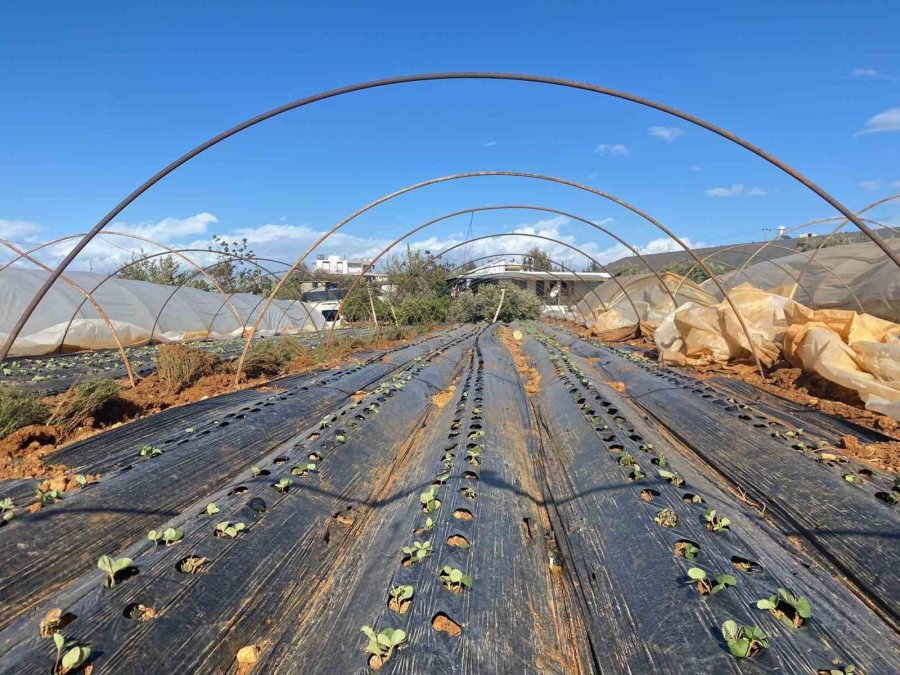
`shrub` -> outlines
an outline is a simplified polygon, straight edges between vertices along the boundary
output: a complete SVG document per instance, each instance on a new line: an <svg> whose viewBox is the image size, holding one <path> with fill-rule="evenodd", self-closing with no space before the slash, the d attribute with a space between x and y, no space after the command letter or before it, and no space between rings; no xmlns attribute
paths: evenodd
<svg viewBox="0 0 900 675"><path fill-rule="evenodd" d="M22 427L31 424L38 424L46 421L48 414L47 408L36 395L27 393L17 386L5 385L0 387L0 439Z"/></svg>
<svg viewBox="0 0 900 675"><path fill-rule="evenodd" d="M194 382L202 376L211 374L218 360L214 354L200 348L181 344L167 344L160 347L157 357L157 366L159 377L165 388L172 394L177 393Z"/></svg>
<svg viewBox="0 0 900 675"><path fill-rule="evenodd" d="M372 313L369 296L369 289L361 284L344 298L341 310L341 318L350 322L360 322L371 321ZM384 300L373 294L372 299L378 321L392 321L393 317L388 303Z"/></svg>
<svg viewBox="0 0 900 675"><path fill-rule="evenodd" d="M244 366L244 372L251 377L263 375L277 375L283 373L291 362L303 351L304 347L298 339L288 336L265 338L254 343L248 353Z"/></svg>
<svg viewBox="0 0 900 675"><path fill-rule="evenodd" d="M88 378L70 389L62 398L50 419L51 424L60 424L71 430L80 426L104 407L108 403L118 398L120 391L119 385L115 381L99 376Z"/></svg>
<svg viewBox="0 0 900 675"><path fill-rule="evenodd" d="M499 304L502 291L506 290L498 320L504 322L525 319L536 319L540 313L541 302L535 294L508 283L495 284L482 284L473 291L466 291L456 298L451 306L447 317L449 321L460 323L472 323L492 320Z"/></svg>
<svg viewBox="0 0 900 675"><path fill-rule="evenodd" d="M423 323L435 324L436 323L445 323L452 301L449 295L440 295L430 294L404 297L395 307L398 320L401 324L412 325Z"/></svg>

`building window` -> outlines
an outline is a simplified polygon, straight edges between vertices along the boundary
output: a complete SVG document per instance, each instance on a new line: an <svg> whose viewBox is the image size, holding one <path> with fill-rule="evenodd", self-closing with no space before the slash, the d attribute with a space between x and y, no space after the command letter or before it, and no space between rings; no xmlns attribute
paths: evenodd
<svg viewBox="0 0 900 675"><path fill-rule="evenodd" d="M541 299L545 298L545 282L542 280L538 280L535 282L536 294Z"/></svg>

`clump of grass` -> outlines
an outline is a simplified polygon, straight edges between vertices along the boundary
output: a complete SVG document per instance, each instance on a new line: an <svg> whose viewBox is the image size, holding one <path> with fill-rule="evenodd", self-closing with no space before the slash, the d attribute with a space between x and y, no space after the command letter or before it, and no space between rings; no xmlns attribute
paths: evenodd
<svg viewBox="0 0 900 675"><path fill-rule="evenodd" d="M86 379L69 390L61 399L56 409L50 419L50 424L60 424L70 431L80 426L104 407L108 403L118 398L120 391L120 387L115 381L98 376Z"/></svg>
<svg viewBox="0 0 900 675"><path fill-rule="evenodd" d="M244 372L250 377L265 375L269 376L283 374L294 359L304 350L304 346L298 339L288 336L261 339L252 345L244 364Z"/></svg>
<svg viewBox="0 0 900 675"><path fill-rule="evenodd" d="M203 375L211 375L218 360L216 355L200 348L182 344L167 344L160 347L157 356L157 370L159 378L163 385L170 394L175 394L193 383Z"/></svg>
<svg viewBox="0 0 900 675"><path fill-rule="evenodd" d="M0 438L5 437L20 428L32 424L39 424L45 422L48 416L48 411L46 407L36 395L25 392L20 387L11 385L0 386Z"/></svg>

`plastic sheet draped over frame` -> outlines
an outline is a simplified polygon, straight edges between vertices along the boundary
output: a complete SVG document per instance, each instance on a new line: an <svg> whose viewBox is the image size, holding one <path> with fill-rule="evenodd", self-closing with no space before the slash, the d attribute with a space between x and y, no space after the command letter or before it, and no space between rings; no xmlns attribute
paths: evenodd
<svg viewBox="0 0 900 675"><path fill-rule="evenodd" d="M240 322L222 294L188 287L177 287L111 277L92 296L109 317L124 346L140 345L152 342L173 342L196 339L241 336L245 325L256 325L262 297L244 292L228 297L240 317ZM60 280L53 287L34 312L10 352L10 356L35 356L62 350L116 348L116 343L108 325L90 302L84 302L84 294ZM7 338L13 325L48 275L42 270L8 268L0 274L0 344ZM319 310L298 301L275 300L258 323L261 335L303 333L325 328L325 322ZM83 288L89 291L102 282L105 276L86 272L71 272L66 275Z"/></svg>
<svg viewBox="0 0 900 675"><path fill-rule="evenodd" d="M748 326L761 359L767 365L773 364L781 355L794 365L856 392L868 409L900 419L900 325L871 315L845 310L813 310L785 296L742 285L731 291L731 297ZM712 307L705 307L690 303L681 306L662 321L654 335L663 362L679 365L698 365L750 357L749 346L730 306L724 302Z"/></svg>
<svg viewBox="0 0 900 675"><path fill-rule="evenodd" d="M600 332L635 326L642 321L654 327L677 307L667 291L663 289L657 277L651 273L617 277L618 284L613 281L607 281L598 287L595 293L588 293L578 304L577 315L592 323L588 327ZM706 306L715 305L717 301L715 297L690 280L682 280L682 276L664 271L660 276L665 284L675 297L678 305L691 302ZM609 309L604 310L603 304Z"/></svg>

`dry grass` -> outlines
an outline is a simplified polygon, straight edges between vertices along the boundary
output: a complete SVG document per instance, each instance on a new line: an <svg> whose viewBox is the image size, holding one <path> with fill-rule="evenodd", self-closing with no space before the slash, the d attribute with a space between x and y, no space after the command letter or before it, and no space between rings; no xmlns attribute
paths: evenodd
<svg viewBox="0 0 900 675"><path fill-rule="evenodd" d="M85 380L73 387L61 397L57 406L50 419L50 424L58 424L71 431L82 425L109 403L119 398L120 390L119 384L112 380L97 376Z"/></svg>
<svg viewBox="0 0 900 675"><path fill-rule="evenodd" d="M309 349L294 337L287 336L261 339L252 345L244 364L244 371L248 377L255 377L264 375L271 376L284 374L288 369L289 365L305 350Z"/></svg>
<svg viewBox="0 0 900 675"><path fill-rule="evenodd" d="M214 354L202 349L182 344L167 344L160 348L157 357L157 370L161 383L170 394L175 394L194 383L202 376L212 374L219 360Z"/></svg>
<svg viewBox="0 0 900 675"><path fill-rule="evenodd" d="M20 428L28 425L44 423L48 416L48 411L46 407L36 395L27 393L17 386L5 385L0 388L0 438L3 438Z"/></svg>

